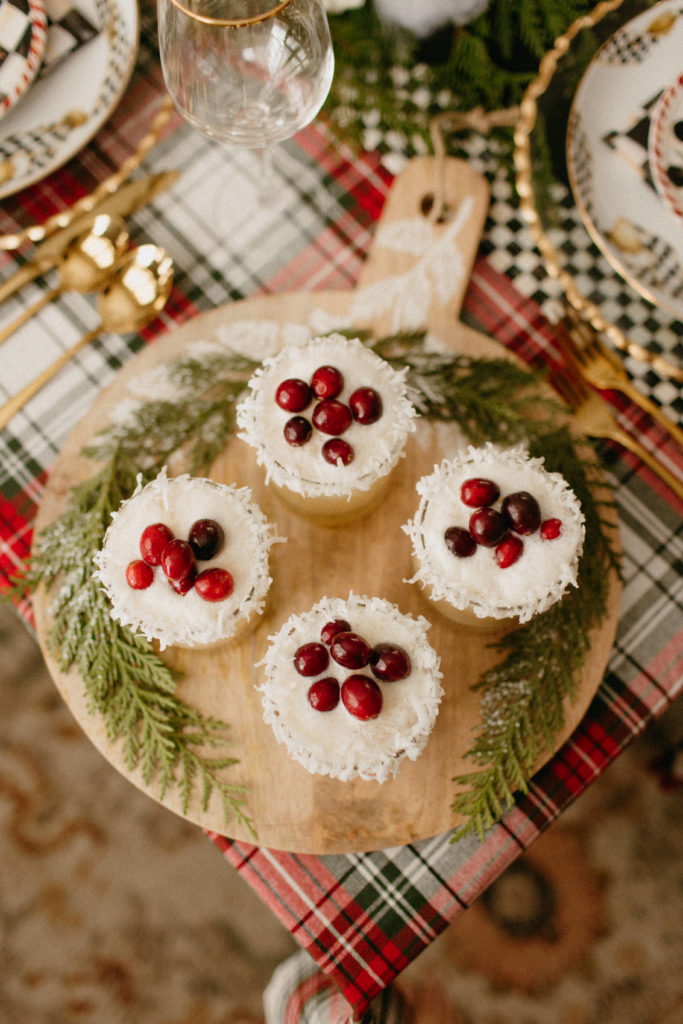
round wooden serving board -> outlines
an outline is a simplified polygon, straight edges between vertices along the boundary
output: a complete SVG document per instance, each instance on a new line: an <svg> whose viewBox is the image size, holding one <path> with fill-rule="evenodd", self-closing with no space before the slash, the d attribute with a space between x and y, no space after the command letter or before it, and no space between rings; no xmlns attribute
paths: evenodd
<svg viewBox="0 0 683 1024"><path fill-rule="evenodd" d="M416 507L415 482L457 444L457 429L434 429L425 422L413 437L384 502L365 519L345 527L319 527L293 513L266 485L249 447L235 436L209 473L215 480L250 486L253 496L287 542L273 546L271 557L272 586L266 611L256 631L244 642L207 651L166 650L162 657L183 673L178 696L204 714L230 723L230 754L240 759L225 778L247 787L248 807L262 845L297 852L324 854L378 849L436 835L460 823L450 810L455 791L452 778L473 768L465 756L480 718L479 698L470 688L499 656L489 645L496 635L459 629L430 609L419 588L404 581L410 577L410 541L400 528ZM350 592L389 599L404 612L425 615L432 623L428 638L441 657L445 694L434 731L417 762L403 762L397 776L383 784L363 781L342 782L310 774L290 758L262 720L258 685L268 637L293 613L303 613L324 595L345 596ZM392 188L360 283L353 292L292 293L245 300L200 316L156 342L128 363L71 435L51 473L36 523L36 534L61 512L73 486L93 473L93 464L80 455L83 445L108 424L111 413L152 368L187 355L195 344L248 335L255 325L266 325L279 344L288 325L318 325L326 319L342 327L372 327L378 335L401 328L425 326L454 351L499 358L505 351L495 342L459 323L459 313L488 203L486 184L465 163L446 162L446 193L458 210L469 214L460 224L430 225L421 213L421 199L437 185L437 167L431 159L412 160ZM74 671L62 673L46 642L49 625L49 595L39 592L34 600L38 634L49 669L63 697L89 738L126 778L168 808L204 828L252 842L251 832L232 821L226 822L217 796L203 812L197 792L185 814L174 788L161 798L154 782L145 785L140 772L126 769L120 744L109 741L102 721L88 712L83 681ZM555 743L558 749L579 723L603 676L615 635L620 590L616 577L612 581L608 617L594 635L576 700L566 708L566 724Z"/></svg>

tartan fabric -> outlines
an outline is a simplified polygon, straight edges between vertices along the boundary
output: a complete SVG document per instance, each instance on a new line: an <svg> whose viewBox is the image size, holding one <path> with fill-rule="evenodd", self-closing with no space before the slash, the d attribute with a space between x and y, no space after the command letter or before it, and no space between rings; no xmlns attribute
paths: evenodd
<svg viewBox="0 0 683 1024"><path fill-rule="evenodd" d="M331 998L337 1018L351 1007L356 1017L560 814L652 719L661 714L683 689L683 536L681 504L647 468L612 444L600 443L599 452L616 482L626 577L618 632L607 673L585 718L570 740L535 777L529 791L480 844L472 837L451 844L451 833L370 854L318 857L288 854L212 835L208 836L270 907L336 988ZM127 220L134 243L151 240L168 248L178 268L172 298L162 315L139 336L103 336L79 355L0 433L0 587L19 569L29 550L32 525L48 472L69 433L116 372L139 348L199 313L246 296L300 289L351 288L357 279L392 180L376 154L350 152L319 123L282 146L278 164L282 195L276 217L260 212L255 201L251 159L247 153L229 153L194 133L175 116L141 168L145 173L174 167L182 173L177 184ZM531 365L555 364L559 358L547 309L557 296L503 186L497 183L482 246L465 299L463 318L492 336ZM124 99L104 129L75 159L42 183L2 203L0 233L43 218L64 207L112 173L148 129L162 93L149 6L143 5L143 35L137 70ZM0 348L0 403L98 321L92 296L68 294L45 309ZM621 421L678 474L683 473L683 452L631 404L615 395L610 397ZM55 284L54 274L45 274L0 308L0 323L8 322ZM681 389L648 370L638 382L675 414L681 407ZM31 256L29 250L0 254L0 275L4 278ZM18 609L30 624L30 606Z"/></svg>
<svg viewBox="0 0 683 1024"><path fill-rule="evenodd" d="M264 992L265 1024L334 1024L339 1021L356 1024L410 1024L411 1019L402 996L397 989L385 989L373 1002L372 1006L359 1017L352 1013L332 981L324 975L304 952L300 951L290 957L277 968Z"/></svg>

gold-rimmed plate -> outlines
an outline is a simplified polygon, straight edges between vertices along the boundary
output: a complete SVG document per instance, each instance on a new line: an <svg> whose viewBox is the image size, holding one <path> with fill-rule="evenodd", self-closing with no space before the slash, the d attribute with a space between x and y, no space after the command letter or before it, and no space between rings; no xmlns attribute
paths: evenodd
<svg viewBox="0 0 683 1024"><path fill-rule="evenodd" d="M584 73L572 103L567 130L567 165L571 188L589 233L617 272L645 298L668 311L678 319L683 319L683 232L653 178L648 145L657 103L680 73L683 59L683 17L678 0L665 0L624 24L602 45Z"/></svg>
<svg viewBox="0 0 683 1024"><path fill-rule="evenodd" d="M576 20L542 60L538 76L527 89L521 105L521 115L515 130L515 168L521 207L549 273L559 281L569 302L600 332L605 334L618 349L653 367L661 376L683 381L681 350L683 294L681 298L681 317L670 305L657 304L655 294L643 294L640 275L624 274L622 266L616 267L605 241L612 225L595 224L595 205L584 204L590 215L586 217L570 186L567 148L568 126L586 75L605 54L621 72L625 95L632 89L631 51L637 52L638 40L629 34L629 26L642 17L651 21L663 14L677 34L683 27L683 15L671 0L653 5L641 0L603 0L587 15ZM663 70L654 88L653 104L675 76L673 57ZM639 149L642 174L649 175L647 152L647 126ZM577 178L592 180L594 165L580 167L581 159L575 156ZM592 196L599 192L601 203L608 192L617 193L619 185L592 186ZM665 207L652 182L648 186L660 213ZM682 231L672 212L666 211L672 230ZM626 47L623 66L618 64L620 46ZM613 155L623 163L622 173L626 173L626 157ZM609 106L598 96L605 117ZM584 146L581 153L590 161L593 157ZM683 280L680 264L676 275Z"/></svg>
<svg viewBox="0 0 683 1024"><path fill-rule="evenodd" d="M5 198L41 180L60 167L84 147L103 125L121 99L134 68L139 39L139 11L137 0L82 0L84 14L97 29L95 37L63 60L48 74L36 80L20 104L2 118L0 133L0 200Z"/></svg>

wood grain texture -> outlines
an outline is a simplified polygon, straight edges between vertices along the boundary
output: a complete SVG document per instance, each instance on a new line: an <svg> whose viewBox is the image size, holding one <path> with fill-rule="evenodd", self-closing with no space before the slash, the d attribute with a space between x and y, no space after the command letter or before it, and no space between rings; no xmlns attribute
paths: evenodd
<svg viewBox="0 0 683 1024"><path fill-rule="evenodd" d="M383 502L364 519L342 527L321 527L296 515L266 484L249 448L235 436L210 471L216 481L250 486L254 497L288 543L274 545L271 556L272 587L265 614L253 634L240 643L205 651L166 650L162 657L183 673L178 696L204 713L231 723L231 753L240 759L225 778L248 786L248 807L263 846L319 854L377 849L429 837L458 824L450 809L454 794L453 776L472 769L465 756L479 720L478 696L470 688L497 658L489 643L497 636L458 628L433 611L417 586L410 585L410 541L399 527L413 514L417 503L414 483L459 443L457 428L422 425L411 440ZM345 596L350 592L385 597L405 612L425 615L432 623L428 638L441 656L445 692L436 725L425 750L417 762L404 762L397 776L383 784L358 780L346 783L310 774L290 758L262 720L258 685L268 637L293 613L303 613L324 595ZM365 316L359 293L378 282L403 279L419 263L420 255L377 245L370 255L355 292L296 293L250 299L204 314L159 340L128 363L74 431L52 470L36 523L37 533L59 514L73 485L93 472L93 464L80 455L83 445L106 425L111 411L127 395L130 384L152 367L187 354L197 342L209 340L228 325L267 320L281 324L313 323L322 314L348 326L368 326L380 333L391 328L392 309ZM464 164L448 160L447 181L451 202L474 195L473 212L461 237L462 263L445 298L433 294L424 325L455 351L497 358L505 353L497 343L460 323L459 314L488 203L485 183ZM38 635L54 682L84 731L113 766L149 796L204 828L251 842L249 831L225 820L217 797L203 812L198 793L185 814L173 789L161 799L154 781L148 785L122 762L121 744L109 741L102 722L88 713L83 680L73 671L62 673L46 643L49 620L49 599L39 591L35 600ZM608 620L595 632L576 701L566 708L566 725L557 737L555 750L569 737L584 714L605 671L616 629L620 587L612 578ZM420 216L422 197L436 185L436 162L422 158L411 162L392 188L379 228ZM434 229L438 236L449 229L446 225Z"/></svg>

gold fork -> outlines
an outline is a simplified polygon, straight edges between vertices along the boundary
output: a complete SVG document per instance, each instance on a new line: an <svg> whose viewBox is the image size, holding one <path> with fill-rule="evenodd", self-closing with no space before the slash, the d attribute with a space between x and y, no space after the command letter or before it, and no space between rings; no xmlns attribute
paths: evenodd
<svg viewBox="0 0 683 1024"><path fill-rule="evenodd" d="M683 431L657 406L639 391L630 378L620 359L607 348L592 327L580 318L575 310L567 309L564 320L560 322L556 336L559 346L568 362L573 362L578 373L599 390L618 390L629 398L651 417L683 447Z"/></svg>
<svg viewBox="0 0 683 1024"><path fill-rule="evenodd" d="M612 440L633 453L651 468L679 498L683 499L683 482L675 477L663 466L637 441L629 434L620 428L602 399L577 376L560 372L549 374L549 382L572 411L577 424L588 437Z"/></svg>

